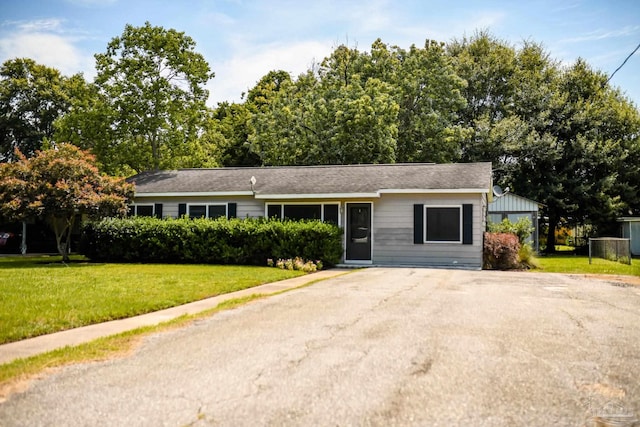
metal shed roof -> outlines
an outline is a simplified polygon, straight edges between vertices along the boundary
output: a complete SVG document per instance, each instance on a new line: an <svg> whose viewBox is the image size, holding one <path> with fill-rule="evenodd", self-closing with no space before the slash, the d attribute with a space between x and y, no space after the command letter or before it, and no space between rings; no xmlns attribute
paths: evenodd
<svg viewBox="0 0 640 427"><path fill-rule="evenodd" d="M488 212L538 212L539 208L539 203L521 196L510 193L508 193L500 197L494 197L492 202L488 206Z"/></svg>

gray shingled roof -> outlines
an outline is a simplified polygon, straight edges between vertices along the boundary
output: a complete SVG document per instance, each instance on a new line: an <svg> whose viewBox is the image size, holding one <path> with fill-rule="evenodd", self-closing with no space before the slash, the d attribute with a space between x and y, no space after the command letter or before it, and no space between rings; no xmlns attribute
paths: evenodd
<svg viewBox="0 0 640 427"><path fill-rule="evenodd" d="M479 191L489 191L491 184L491 163L453 163L451 164L398 164L277 167L238 168L188 169L168 171L145 172L132 177L127 180L136 184L136 194L140 196L151 193L221 193L238 193L252 191L250 180L252 176L257 179L254 188L256 196L316 194L333 194L376 193L382 190L449 190L472 189Z"/></svg>

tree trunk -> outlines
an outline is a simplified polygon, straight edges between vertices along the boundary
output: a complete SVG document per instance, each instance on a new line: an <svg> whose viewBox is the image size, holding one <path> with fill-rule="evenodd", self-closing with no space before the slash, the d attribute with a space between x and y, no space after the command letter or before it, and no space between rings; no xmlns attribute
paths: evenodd
<svg viewBox="0 0 640 427"><path fill-rule="evenodd" d="M56 239L56 245L58 252L62 257L62 262L69 262L69 246L75 218L75 214L71 218L64 218L52 217L50 220Z"/></svg>

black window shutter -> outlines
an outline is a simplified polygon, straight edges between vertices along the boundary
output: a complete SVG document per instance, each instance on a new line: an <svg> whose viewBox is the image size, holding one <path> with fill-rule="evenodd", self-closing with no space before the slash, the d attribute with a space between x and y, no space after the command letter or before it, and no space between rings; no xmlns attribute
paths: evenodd
<svg viewBox="0 0 640 427"><path fill-rule="evenodd" d="M163 216L163 204L159 203L156 203L154 207L154 209L155 217L161 219Z"/></svg>
<svg viewBox="0 0 640 427"><path fill-rule="evenodd" d="M182 217L182 216L186 215L187 207L186 203L180 203L178 206L178 217Z"/></svg>
<svg viewBox="0 0 640 427"><path fill-rule="evenodd" d="M414 244L424 244L424 205L420 204L414 204Z"/></svg>
<svg viewBox="0 0 640 427"><path fill-rule="evenodd" d="M473 204L463 204L463 234L462 243L469 245L473 243Z"/></svg>
<svg viewBox="0 0 640 427"><path fill-rule="evenodd" d="M228 203L227 212L227 217L230 218L236 218L237 214L237 203Z"/></svg>

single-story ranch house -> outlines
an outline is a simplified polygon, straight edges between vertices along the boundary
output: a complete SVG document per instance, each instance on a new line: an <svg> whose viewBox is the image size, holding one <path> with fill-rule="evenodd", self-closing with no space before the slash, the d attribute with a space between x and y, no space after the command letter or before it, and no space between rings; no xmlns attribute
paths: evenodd
<svg viewBox="0 0 640 427"><path fill-rule="evenodd" d="M457 164L394 164L331 166L237 168L192 169L146 172L133 176L129 180L137 185L131 214L163 217L178 217L186 214L192 217L274 217L282 219L318 219L335 223L344 229L343 262L347 264L454 266L480 269L482 265L483 232L486 225L487 206L492 184L491 163L461 163Z"/></svg>

